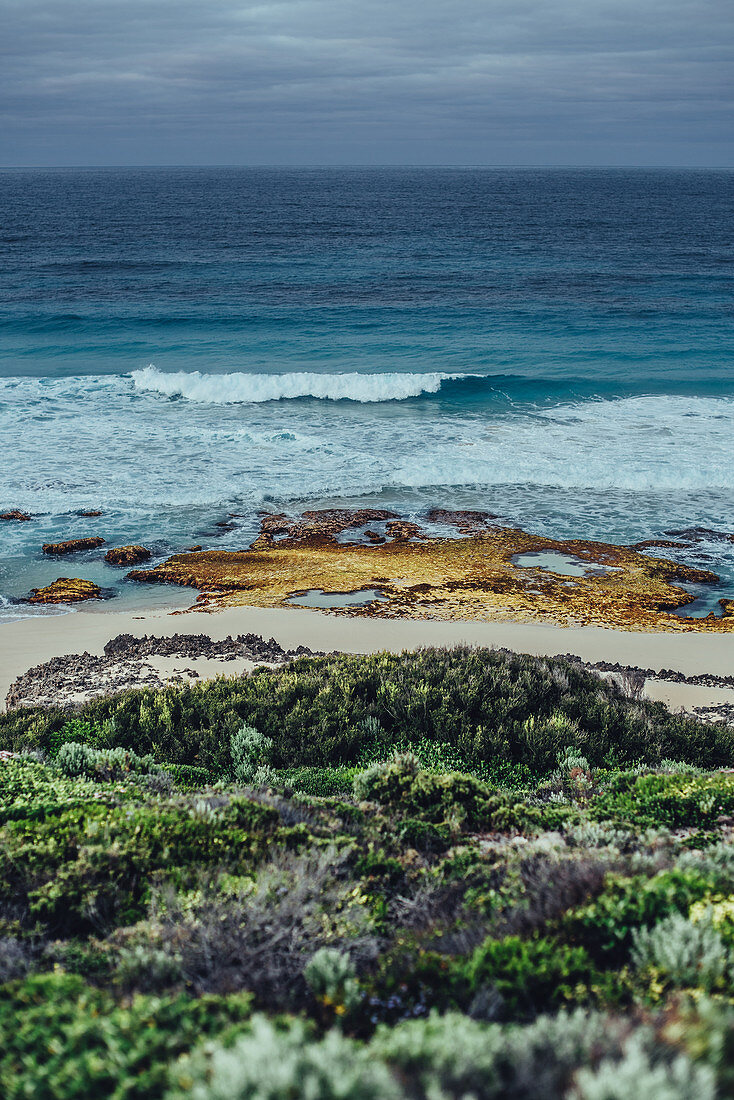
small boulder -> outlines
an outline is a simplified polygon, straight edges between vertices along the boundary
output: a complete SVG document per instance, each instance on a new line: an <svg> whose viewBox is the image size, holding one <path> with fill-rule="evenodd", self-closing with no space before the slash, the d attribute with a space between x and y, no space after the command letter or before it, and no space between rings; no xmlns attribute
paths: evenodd
<svg viewBox="0 0 734 1100"><path fill-rule="evenodd" d="M98 537L90 537L86 538L74 539L56 543L44 544L42 548L44 554L51 555L63 555L97 548L105 543L105 539Z"/></svg>
<svg viewBox="0 0 734 1100"><path fill-rule="evenodd" d="M87 511L79 511L77 514L81 517L90 518L101 517L104 513L100 510L91 510Z"/></svg>
<svg viewBox="0 0 734 1100"><path fill-rule="evenodd" d="M0 514L0 520L26 522L31 520L31 516L17 509L12 509L7 512Z"/></svg>
<svg viewBox="0 0 734 1100"><path fill-rule="evenodd" d="M102 589L93 582L77 578L69 578L61 577L49 585L42 588L32 589L30 595L25 602L33 604L55 604L77 602L90 599L100 599L104 596Z"/></svg>
<svg viewBox="0 0 734 1100"><path fill-rule="evenodd" d="M151 558L151 551L144 547L139 545L128 545L123 547L113 548L107 551L104 557L105 561L112 565L119 566L125 566L134 565L147 560Z"/></svg>

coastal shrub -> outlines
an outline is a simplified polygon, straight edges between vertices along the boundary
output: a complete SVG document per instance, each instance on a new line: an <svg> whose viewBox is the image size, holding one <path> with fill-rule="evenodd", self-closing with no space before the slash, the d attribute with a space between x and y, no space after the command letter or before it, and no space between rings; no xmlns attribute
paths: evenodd
<svg viewBox="0 0 734 1100"><path fill-rule="evenodd" d="M204 786L212 780L211 774L204 768L186 764L173 764L165 763L159 766L164 771L170 775L175 786L183 790L189 790Z"/></svg>
<svg viewBox="0 0 734 1100"><path fill-rule="evenodd" d="M650 928L634 929L631 960L638 970L651 972L654 978L678 988L686 987L699 988L709 992L724 986L731 973L732 961L731 953L713 922L711 910L707 909L696 922L678 913L671 914Z"/></svg>
<svg viewBox="0 0 734 1100"><path fill-rule="evenodd" d="M254 1016L248 1034L243 1035L229 1048L220 1046L209 1052L184 1060L173 1070L174 1086L165 1100L285 1100L404 1100L404 1093L384 1063L371 1056L368 1049L332 1030L316 1042L302 1021L296 1019L280 1029L264 1016Z"/></svg>
<svg viewBox="0 0 734 1100"><path fill-rule="evenodd" d="M45 764L25 756L3 761L0 765L0 825L13 821L43 821L60 813L76 808L82 810L89 805L116 805L135 800L137 792L125 782L110 782L102 787L96 782L84 777L69 778L60 773L55 764Z"/></svg>
<svg viewBox="0 0 734 1100"><path fill-rule="evenodd" d="M305 981L314 996L327 1004L336 1008L337 1013L342 1013L354 1007L358 1001L360 996L355 967L348 954L335 948L323 947L316 952L306 966L304 972Z"/></svg>
<svg viewBox="0 0 734 1100"><path fill-rule="evenodd" d="M262 779L270 773L265 772L264 776L259 773L266 768L270 761L273 743L271 738L266 737L255 728L244 723L231 737L230 744L234 778L237 783L250 784L258 777Z"/></svg>
<svg viewBox="0 0 734 1100"><path fill-rule="evenodd" d="M612 874L608 876L603 891L593 901L566 914L561 922L562 934L572 942L583 945L596 960L604 961L606 965L621 964L627 960L636 929L649 927L675 913L687 915L692 904L709 897L712 889L712 881L694 871L684 871L674 869L663 871L649 878L643 875L628 877Z"/></svg>
<svg viewBox="0 0 734 1100"><path fill-rule="evenodd" d="M352 792L355 779L359 771L356 767L335 766L337 767L304 767L279 771L272 774L277 787L288 787L295 791L314 797L329 797Z"/></svg>
<svg viewBox="0 0 734 1100"><path fill-rule="evenodd" d="M493 791L472 776L456 773L436 773L423 770L414 754L402 754L385 764L376 764L356 777L354 783L355 797L377 802L412 818L437 824L450 822L467 829L488 829L505 830L537 827L542 821L540 810L522 803L512 794L504 791Z"/></svg>
<svg viewBox="0 0 734 1100"><path fill-rule="evenodd" d="M94 770L94 763L96 755L95 750L84 744L72 741L62 744L55 761L61 772L69 778L84 776L90 777Z"/></svg>
<svg viewBox="0 0 734 1100"><path fill-rule="evenodd" d="M181 894L165 898L156 919L160 941L180 958L181 969L189 987L201 992L222 992L234 989L247 989L254 993L259 1005L278 1010L299 1010L309 1003L306 969L320 948L327 947L357 958L371 957L375 950L367 910L348 880L343 882L345 858L333 848L292 854L287 851L275 855L252 877L238 881L230 891L218 890L214 880L192 898Z"/></svg>
<svg viewBox="0 0 734 1100"><path fill-rule="evenodd" d="M620 1021L578 1008L570 1012L562 1010L555 1016L542 1016L525 1026L480 1023L454 1011L441 1015L434 1012L428 1018L401 1022L394 1027L380 1025L370 1045L371 1053L387 1062L408 1085L409 1095L415 1100L463 1100L467 1097L477 1097L483 1100L534 1100L539 1097L562 1097L576 1068L603 1057L619 1057L627 1027Z"/></svg>
<svg viewBox="0 0 734 1100"><path fill-rule="evenodd" d="M596 971L586 950L543 937L524 940L516 936L508 936L502 939L489 939L475 950L467 964L467 978L473 995L488 987L501 998L502 1014L510 1018L527 1017L573 1001L583 1002L596 976Z"/></svg>
<svg viewBox="0 0 734 1100"><path fill-rule="evenodd" d="M105 749L95 749L85 744L74 742L65 742L60 748L55 760L56 765L63 774L70 778L74 778L82 776L104 780L120 779L131 774L149 774L156 770L152 756L140 757L133 751L121 748Z"/></svg>
<svg viewBox="0 0 734 1100"><path fill-rule="evenodd" d="M119 924L134 921L144 914L154 876L164 873L187 880L197 867L250 868L262 858L271 842L289 844L292 834L281 826L277 810L239 797L226 796L216 814L197 813L195 806L172 799L159 799L151 804L130 802L123 812L114 798L107 804L92 797L83 808L64 809L44 820L11 820L0 831L0 899L13 896L32 922L40 922L59 932L81 933L115 919Z"/></svg>
<svg viewBox="0 0 734 1100"><path fill-rule="evenodd" d="M60 729L50 734L46 748L49 755L56 756L60 749L66 744L72 742L86 745L92 748L100 748L108 745L110 732L109 723L103 723L80 717L75 717L65 721Z"/></svg>
<svg viewBox="0 0 734 1100"><path fill-rule="evenodd" d="M684 1054L671 1058L661 1058L650 1052L641 1036L633 1035L627 1044L623 1058L618 1061L606 1058L597 1069L581 1068L576 1076L574 1086L569 1095L569 1100L628 1100L632 1097L644 1097L648 1100L714 1100L717 1095L715 1076L709 1067L694 1064Z"/></svg>
<svg viewBox="0 0 734 1100"><path fill-rule="evenodd" d="M454 649L427 649L405 654L342 655L298 659L279 669L256 669L250 677L127 692L87 703L80 709L79 720L105 732L108 744L152 754L157 761L203 767L224 776L232 770L230 739L245 722L273 741L271 765L276 769L358 763L369 746L377 746L381 755L431 742L456 753L470 772L484 765L499 768L523 765L534 777L554 771L559 752L572 745L593 767L678 760L706 768L725 766L734 758L734 729L672 714L661 704L626 698L618 686L564 660L458 647ZM0 748L49 750L49 744L70 719L63 711L18 710L0 716Z"/></svg>
<svg viewBox="0 0 734 1100"><path fill-rule="evenodd" d="M594 805L593 814L596 818L632 824L638 827L661 826L671 828L711 825L720 815L729 816L734 814L734 774L727 772L709 774L647 774L621 773L611 778L603 794Z"/></svg>
<svg viewBox="0 0 734 1100"><path fill-rule="evenodd" d="M249 1018L251 998L247 994L196 998L183 994L167 997L138 996L119 1006L109 993L88 985L77 975L55 973L39 975L5 986L0 997L0 1094L7 1100L143 1100L162 1095L168 1085L170 1064L181 1054L208 1037L220 1038L242 1028Z"/></svg>

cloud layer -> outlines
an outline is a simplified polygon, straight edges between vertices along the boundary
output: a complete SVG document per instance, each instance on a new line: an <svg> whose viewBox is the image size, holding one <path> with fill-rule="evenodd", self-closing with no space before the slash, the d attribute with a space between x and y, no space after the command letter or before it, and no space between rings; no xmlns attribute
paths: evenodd
<svg viewBox="0 0 734 1100"><path fill-rule="evenodd" d="M734 129L734 7L729 0L439 0L293 0L259 3L213 0L0 0L0 159L3 164L225 163L266 164L420 163L731 164Z"/></svg>

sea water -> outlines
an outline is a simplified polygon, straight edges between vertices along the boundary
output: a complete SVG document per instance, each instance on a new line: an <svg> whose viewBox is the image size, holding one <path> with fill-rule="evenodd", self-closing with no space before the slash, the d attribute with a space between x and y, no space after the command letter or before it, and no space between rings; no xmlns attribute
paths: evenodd
<svg viewBox="0 0 734 1100"><path fill-rule="evenodd" d="M416 519L433 506L487 509L505 522L544 534L630 542L693 526L734 533L734 173L728 171L396 169L363 170L157 169L0 171L0 511L15 507L33 513L33 523L0 523L0 616L22 613L10 600L61 574L98 578L126 601L164 601L160 591L128 583L96 553L51 562L40 553L43 542L98 533L112 546L136 541L152 548L154 562L189 545L244 548L257 532L257 512L343 505L389 507ZM734 542L706 536L681 559L721 573L723 596L734 581Z"/></svg>

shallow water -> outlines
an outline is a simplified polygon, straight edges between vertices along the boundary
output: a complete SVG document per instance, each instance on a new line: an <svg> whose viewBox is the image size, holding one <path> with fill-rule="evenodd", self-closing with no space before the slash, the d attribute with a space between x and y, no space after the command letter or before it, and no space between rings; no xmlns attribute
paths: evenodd
<svg viewBox="0 0 734 1100"><path fill-rule="evenodd" d="M284 602L297 606L324 609L332 609L358 607L363 607L384 598L379 590L373 589L366 589L345 593L326 592L320 589L312 589L301 595L295 595L289 598Z"/></svg>
<svg viewBox="0 0 734 1100"><path fill-rule="evenodd" d="M613 568L593 562L589 562L575 556L557 551L547 551L515 555L512 560L515 565L530 568L540 568L563 576L580 577L609 572Z"/></svg>

